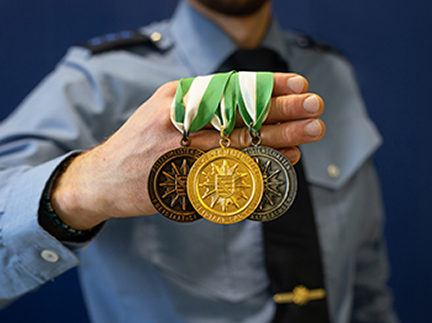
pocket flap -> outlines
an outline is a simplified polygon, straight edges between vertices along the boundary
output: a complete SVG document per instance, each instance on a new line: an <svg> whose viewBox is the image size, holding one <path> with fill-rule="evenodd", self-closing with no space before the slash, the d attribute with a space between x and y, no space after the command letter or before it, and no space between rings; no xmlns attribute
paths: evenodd
<svg viewBox="0 0 432 323"><path fill-rule="evenodd" d="M381 137L375 125L368 117L361 104L356 108L347 109L336 116L331 116L331 113L323 117L327 130L325 137L319 142L311 144L307 144L301 147L307 179L311 184L325 187L330 189L337 190L346 183L368 158L372 156L382 143Z"/></svg>

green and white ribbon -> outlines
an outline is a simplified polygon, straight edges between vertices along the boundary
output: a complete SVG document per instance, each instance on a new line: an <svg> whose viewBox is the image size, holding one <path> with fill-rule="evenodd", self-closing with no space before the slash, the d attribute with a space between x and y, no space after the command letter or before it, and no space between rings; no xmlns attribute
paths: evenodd
<svg viewBox="0 0 432 323"><path fill-rule="evenodd" d="M237 107L246 125L256 132L260 130L262 124L268 115L273 87L273 73L267 72L230 72L192 78L185 78L180 80L171 108L171 119L176 128L184 134L200 130L211 121L212 125L219 130L223 129L223 135L228 136L235 126Z"/></svg>
<svg viewBox="0 0 432 323"><path fill-rule="evenodd" d="M234 72L222 73L205 76L200 76L193 78L185 78L180 80L177 89L175 97L171 106L171 120L177 129L184 134L197 131L201 129L211 121L221 101L230 77Z"/></svg>
<svg viewBox="0 0 432 323"><path fill-rule="evenodd" d="M233 129L235 125L236 114L238 102L238 72L233 72L229 79L221 100L220 104L211 122L214 127L220 131L221 131L223 127L223 135L228 136Z"/></svg>
<svg viewBox="0 0 432 323"><path fill-rule="evenodd" d="M270 104L273 87L273 73L269 72L238 72L238 90L239 88L238 103L239 111L245 123L249 127L251 127L254 132L259 132L262 124L265 120L270 109Z"/></svg>

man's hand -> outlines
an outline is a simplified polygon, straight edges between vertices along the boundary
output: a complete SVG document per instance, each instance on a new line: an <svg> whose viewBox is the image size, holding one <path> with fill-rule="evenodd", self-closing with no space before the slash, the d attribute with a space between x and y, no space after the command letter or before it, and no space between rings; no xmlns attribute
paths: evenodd
<svg viewBox="0 0 432 323"><path fill-rule="evenodd" d="M76 229L83 230L89 229L112 217L127 217L152 214L156 212L148 197L147 185L148 173L156 159L168 150L179 147L182 136L170 121L170 107L175 94L178 82L170 82L159 88L151 98L138 108L119 130L106 141L95 148L78 156L61 176L52 197L52 204L57 213L65 223ZM315 94L307 94L308 84L304 78L295 74L275 73L273 95L269 114L261 129L262 145L277 149L294 163L300 159L300 152L295 146L320 140L325 135L325 124L317 118L322 114L324 107L322 99ZM206 128L191 135L192 146L206 151L219 146L220 132L210 128ZM241 149L250 146L251 139L247 128L239 122L230 137L232 147Z"/></svg>

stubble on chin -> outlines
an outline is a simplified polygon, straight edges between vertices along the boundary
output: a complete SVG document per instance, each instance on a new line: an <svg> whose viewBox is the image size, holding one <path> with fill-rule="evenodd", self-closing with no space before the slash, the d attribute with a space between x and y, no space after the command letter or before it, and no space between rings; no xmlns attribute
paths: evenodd
<svg viewBox="0 0 432 323"><path fill-rule="evenodd" d="M251 15L257 12L262 8L264 4L270 0L192 0L210 9L222 14L229 16L238 17L242 17Z"/></svg>

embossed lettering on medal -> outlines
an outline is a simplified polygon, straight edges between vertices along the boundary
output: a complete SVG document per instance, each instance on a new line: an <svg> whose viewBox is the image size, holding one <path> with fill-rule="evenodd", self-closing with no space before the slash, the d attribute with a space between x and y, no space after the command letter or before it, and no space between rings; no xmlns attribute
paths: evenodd
<svg viewBox="0 0 432 323"><path fill-rule="evenodd" d="M188 194L190 201L193 206L201 216L212 222L223 224L229 224L241 221L248 217L258 206L262 196L263 188L262 174L257 164L250 157L238 150L229 148L220 148L209 151L199 158L190 171L187 186Z"/></svg>
<svg viewBox="0 0 432 323"><path fill-rule="evenodd" d="M294 168L288 159L278 151L268 147L257 146L244 149L243 151L254 159L262 172L264 187L263 197L258 207L248 219L263 222L274 220L286 213L294 201L297 190L297 177Z"/></svg>
<svg viewBox="0 0 432 323"><path fill-rule="evenodd" d="M189 147L183 147L168 151L161 156L154 164L149 174L148 187L150 199L155 208L160 214L169 219L178 222L191 222L202 218L194 209L190 203L187 192L187 180L190 169L194 163L204 152L198 149Z"/></svg>

